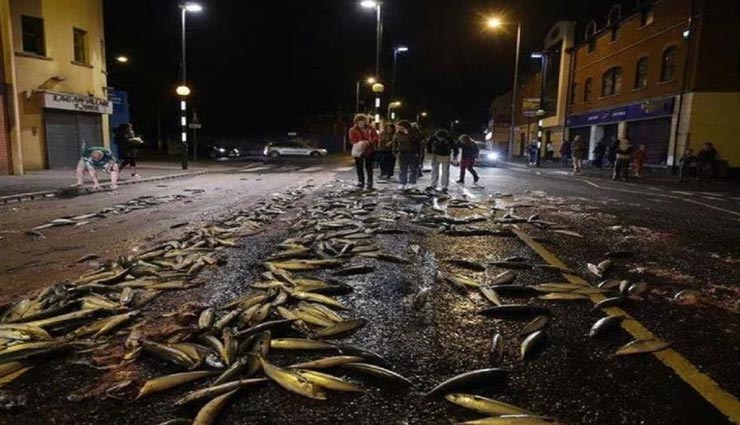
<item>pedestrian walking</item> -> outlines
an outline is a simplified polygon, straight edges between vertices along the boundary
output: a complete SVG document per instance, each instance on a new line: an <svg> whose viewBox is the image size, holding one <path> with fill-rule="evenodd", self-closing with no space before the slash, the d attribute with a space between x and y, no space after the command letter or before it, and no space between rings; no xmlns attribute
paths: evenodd
<svg viewBox="0 0 740 425"><path fill-rule="evenodd" d="M607 154L607 158L608 164L607 168L614 168L615 166L618 146L619 144L619 139L615 139L608 145Z"/></svg>
<svg viewBox="0 0 740 425"><path fill-rule="evenodd" d="M720 156L719 153L712 143L705 143L703 147L697 155L697 163L699 178L705 182L710 183L715 173L715 169Z"/></svg>
<svg viewBox="0 0 740 425"><path fill-rule="evenodd" d="M686 148L679 162L679 182L683 182L688 180L692 177L696 177L697 159L694 153L692 148Z"/></svg>
<svg viewBox="0 0 740 425"><path fill-rule="evenodd" d="M355 161L356 170L358 179L357 187L362 191L367 181L367 190L373 190L373 174L374 154L378 141L378 135L375 129L369 124L369 120L367 116L363 114L357 114L354 119L354 125L349 131L349 138L352 145L352 155Z"/></svg>
<svg viewBox="0 0 740 425"><path fill-rule="evenodd" d="M565 139L562 144L559 151L561 158L561 164L562 168L568 167L571 163L571 153L572 155L571 146L572 146L570 141Z"/></svg>
<svg viewBox="0 0 740 425"><path fill-rule="evenodd" d="M460 176L457 182L459 184L465 184L465 179L466 171L470 172L474 180L474 184L477 184L479 180L479 176L473 168L474 163L479 154L479 149L476 143L468 135L462 134L458 140L459 142L458 147L460 154Z"/></svg>
<svg viewBox="0 0 740 425"><path fill-rule="evenodd" d="M536 165L536 159L538 151L538 146L536 141L532 141L528 148L529 164L530 165Z"/></svg>
<svg viewBox="0 0 740 425"><path fill-rule="evenodd" d="M582 163L583 159L585 159L587 151L587 147L585 142L581 140L580 136L576 135L573 141L572 146L572 155L573 169L573 173L576 174L580 173L582 169Z"/></svg>
<svg viewBox="0 0 740 425"><path fill-rule="evenodd" d="M418 174L418 178L423 177L423 166L425 159L425 154L426 148L425 150L426 142L425 137L423 133L416 122L411 123L412 128L411 131L412 136L421 140L420 150L419 155Z"/></svg>
<svg viewBox="0 0 740 425"><path fill-rule="evenodd" d="M89 147L84 150L78 163L76 170L76 174L77 182L71 187L78 187L83 185L84 181L84 173L87 172L91 177L93 181L93 190L101 189L97 175L97 171L101 171L110 175L111 179L111 189L117 189L117 183L119 175L119 167L117 162L111 151L104 147Z"/></svg>
<svg viewBox="0 0 740 425"><path fill-rule="evenodd" d="M628 180L630 160L632 153L632 146L630 140L626 138L621 140L618 139L618 144L615 151L616 155L613 175L612 179L617 180L621 178L624 182Z"/></svg>
<svg viewBox="0 0 740 425"><path fill-rule="evenodd" d="M597 168L602 169L603 165L603 160L607 150L607 146L605 141L602 137L597 143L593 151L594 159L593 163Z"/></svg>
<svg viewBox="0 0 740 425"><path fill-rule="evenodd" d="M550 141L546 143L546 160L547 162L551 162L554 158L554 143Z"/></svg>
<svg viewBox="0 0 740 425"><path fill-rule="evenodd" d="M115 140L121 154L122 161L119 167L119 171L122 172L127 166L131 166L132 172L132 177L136 178L140 178L140 176L137 172L137 163L138 149L144 143L142 139L136 136L131 123L126 123L118 126L116 129L114 136Z"/></svg>
<svg viewBox="0 0 740 425"><path fill-rule="evenodd" d="M399 168L399 189L404 190L410 185L415 185L417 181L419 170L418 171L420 153L422 144L422 140L419 133L413 131L409 121L399 121L396 125L396 130L393 141L394 149L398 152Z"/></svg>
<svg viewBox="0 0 740 425"><path fill-rule="evenodd" d="M635 177L641 177L644 164L648 158L645 144L640 144L638 149L632 155L634 163L635 171Z"/></svg>
<svg viewBox="0 0 740 425"><path fill-rule="evenodd" d="M431 158L432 166L431 181L428 190L436 190L438 182L443 193L448 193L450 163L452 158L457 157L459 150L457 145L452 138L447 130L440 129L427 142L427 152Z"/></svg>
<svg viewBox="0 0 740 425"><path fill-rule="evenodd" d="M380 174L382 178L390 180L392 177L395 166L395 157L392 150L393 144L393 139L395 132L395 127L391 124L387 124L379 137L379 141L376 153L377 153L380 166Z"/></svg>

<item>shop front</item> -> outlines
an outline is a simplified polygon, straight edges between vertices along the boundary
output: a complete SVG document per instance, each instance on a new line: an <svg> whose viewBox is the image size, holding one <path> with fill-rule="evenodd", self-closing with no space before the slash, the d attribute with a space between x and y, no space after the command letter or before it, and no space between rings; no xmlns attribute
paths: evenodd
<svg viewBox="0 0 740 425"><path fill-rule="evenodd" d="M112 113L112 102L106 99L65 93L43 92L40 97L43 110L47 160L49 169L63 169L74 168L84 148L92 146L104 146L103 121L105 115Z"/></svg>

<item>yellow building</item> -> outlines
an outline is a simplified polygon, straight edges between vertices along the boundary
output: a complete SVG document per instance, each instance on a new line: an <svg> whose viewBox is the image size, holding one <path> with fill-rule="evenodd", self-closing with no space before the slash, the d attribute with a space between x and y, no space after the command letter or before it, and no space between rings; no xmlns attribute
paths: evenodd
<svg viewBox="0 0 740 425"><path fill-rule="evenodd" d="M13 174L21 174L26 170L74 167L84 146L109 146L109 115L112 111L112 105L107 99L106 90L107 84L102 0L0 0L0 25L2 40L3 76L7 89L5 93L9 126L9 146Z"/></svg>

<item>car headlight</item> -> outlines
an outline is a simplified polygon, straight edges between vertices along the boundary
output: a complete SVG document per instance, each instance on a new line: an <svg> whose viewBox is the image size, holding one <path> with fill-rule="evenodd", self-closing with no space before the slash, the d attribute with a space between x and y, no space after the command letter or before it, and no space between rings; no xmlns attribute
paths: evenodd
<svg viewBox="0 0 740 425"><path fill-rule="evenodd" d="M220 148L217 150L221 153L224 153L226 150L224 148Z"/></svg>
<svg viewBox="0 0 740 425"><path fill-rule="evenodd" d="M495 152L491 152L486 155L486 158L490 160L496 160L499 158L499 154Z"/></svg>

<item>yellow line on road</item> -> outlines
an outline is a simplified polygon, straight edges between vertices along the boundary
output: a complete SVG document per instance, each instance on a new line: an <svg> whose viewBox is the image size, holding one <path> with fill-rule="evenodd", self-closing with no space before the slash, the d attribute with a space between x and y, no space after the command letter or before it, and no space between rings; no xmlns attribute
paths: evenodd
<svg viewBox="0 0 740 425"><path fill-rule="evenodd" d="M733 395L722 389L717 382L702 372L687 359L673 349L666 349L652 354L670 368L684 381L693 388L705 399L728 418L732 423L740 424L740 401ZM657 338L653 333L622 309L614 307L604 309L609 315L621 315L631 319L622 321L622 327L636 339L648 339ZM514 229L514 233L527 245L551 265L561 268L569 268L552 253L521 230ZM561 273L570 283L591 286L588 282L578 276L566 273ZM593 294L590 298L595 304L606 298L600 294Z"/></svg>

